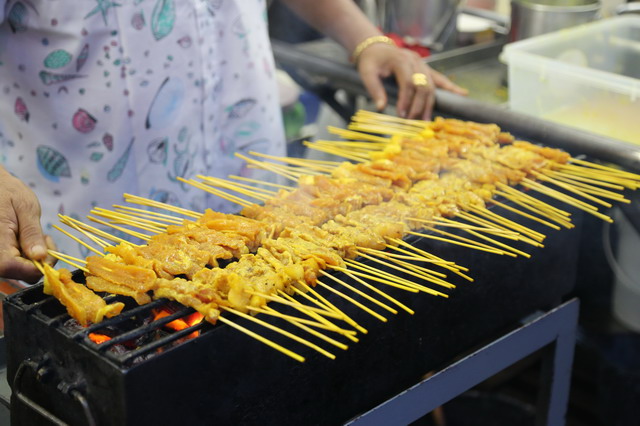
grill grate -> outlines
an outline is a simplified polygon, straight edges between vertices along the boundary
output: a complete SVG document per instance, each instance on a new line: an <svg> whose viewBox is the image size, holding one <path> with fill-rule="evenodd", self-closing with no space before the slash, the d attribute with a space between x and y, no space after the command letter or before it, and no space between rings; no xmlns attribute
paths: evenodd
<svg viewBox="0 0 640 426"><path fill-rule="evenodd" d="M197 331L202 335L214 327L210 323L203 321L181 330L168 331L162 328L172 321L194 314L195 310L165 299L159 299L145 305L135 305L125 297L110 295L102 295L106 303L121 302L125 303L125 309L118 315L87 327L83 327L70 317L63 306L52 296L45 295L39 287L27 290L17 295L14 302L21 306L24 311L41 319L52 329L58 329L74 341L122 367L133 365L161 351L178 344L187 336ZM106 342L96 343L88 335L92 333L99 333L111 337ZM154 321L154 310L158 310L167 308L172 313ZM81 273L75 273L74 280L81 283Z"/></svg>

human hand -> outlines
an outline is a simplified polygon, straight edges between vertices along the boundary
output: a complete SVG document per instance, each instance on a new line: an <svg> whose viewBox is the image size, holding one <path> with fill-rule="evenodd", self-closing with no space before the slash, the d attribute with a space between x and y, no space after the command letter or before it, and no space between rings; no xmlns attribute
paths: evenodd
<svg viewBox="0 0 640 426"><path fill-rule="evenodd" d="M435 100L435 87L441 88L461 95L467 95L468 91L453 83L445 76L426 65L421 57L415 52L385 43L376 43L367 47L358 57L357 67L365 87L371 96L377 109L381 112L387 105L388 101L386 92L381 79L394 75L396 79L399 89L397 104L398 116L414 119L430 120ZM427 85L415 85L412 76L417 73L423 73L427 79Z"/></svg>
<svg viewBox="0 0 640 426"><path fill-rule="evenodd" d="M55 249L55 245L50 237L43 234L40 224L40 205L34 193L22 182L0 167L0 277L11 279L17 279L29 282L36 282L42 275L30 260L36 260L43 261L50 264L54 264L54 259L47 255L47 248Z"/></svg>

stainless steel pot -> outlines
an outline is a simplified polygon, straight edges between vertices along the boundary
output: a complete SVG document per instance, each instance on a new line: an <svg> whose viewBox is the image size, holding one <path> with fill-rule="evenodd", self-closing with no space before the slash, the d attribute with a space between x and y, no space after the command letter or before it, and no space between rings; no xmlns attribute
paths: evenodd
<svg viewBox="0 0 640 426"><path fill-rule="evenodd" d="M439 49L448 45L455 41L457 10L460 0L378 0L378 17L384 31L398 34L403 37L408 37L423 45Z"/></svg>
<svg viewBox="0 0 640 426"><path fill-rule="evenodd" d="M509 40L514 41L558 30L593 21L599 17L601 3L597 0L511 0L511 26L509 34Z"/></svg>

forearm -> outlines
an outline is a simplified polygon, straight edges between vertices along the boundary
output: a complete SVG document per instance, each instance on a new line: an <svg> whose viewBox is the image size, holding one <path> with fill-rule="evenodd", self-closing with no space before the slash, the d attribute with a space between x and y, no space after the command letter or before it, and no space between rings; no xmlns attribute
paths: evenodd
<svg viewBox="0 0 640 426"><path fill-rule="evenodd" d="M368 19L353 0L281 0L299 16L309 24L319 31L335 40L351 53L361 41L369 37L382 34Z"/></svg>

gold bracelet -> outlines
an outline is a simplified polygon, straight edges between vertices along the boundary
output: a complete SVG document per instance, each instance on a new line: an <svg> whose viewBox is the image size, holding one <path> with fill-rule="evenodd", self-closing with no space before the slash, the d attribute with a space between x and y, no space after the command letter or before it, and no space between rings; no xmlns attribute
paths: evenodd
<svg viewBox="0 0 640 426"><path fill-rule="evenodd" d="M378 35L376 36L372 36L367 38L357 45L352 54L351 59L352 63L357 63L358 60L363 51L369 47L374 44L382 43L389 44L395 46L395 42L390 38L386 36L382 35Z"/></svg>

